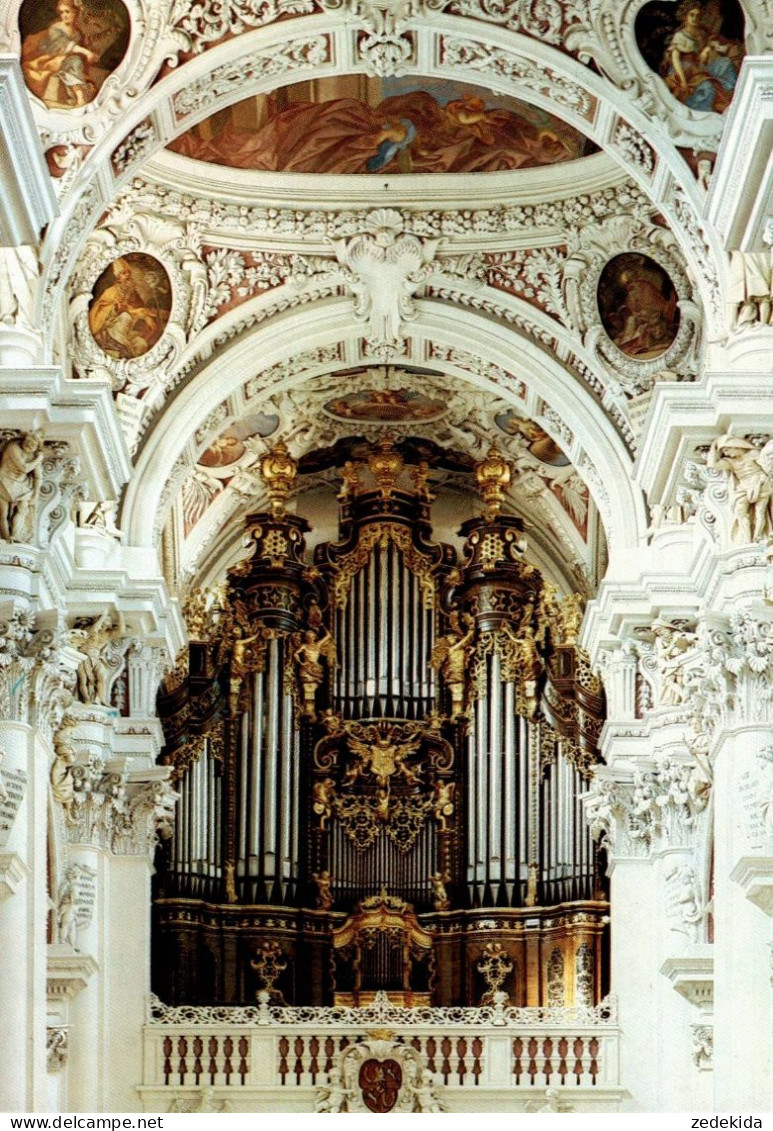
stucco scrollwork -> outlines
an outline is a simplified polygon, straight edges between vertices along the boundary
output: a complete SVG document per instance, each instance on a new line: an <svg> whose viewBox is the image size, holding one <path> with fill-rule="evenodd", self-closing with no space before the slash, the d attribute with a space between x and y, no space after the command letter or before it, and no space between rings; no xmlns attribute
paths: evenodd
<svg viewBox="0 0 773 1131"><path fill-rule="evenodd" d="M269 25L281 17L311 14L318 8L314 0L200 0L196 3L190 4L176 0L172 12L175 28L187 38L190 52L198 55L227 36L237 36L253 28Z"/></svg>
<svg viewBox="0 0 773 1131"><path fill-rule="evenodd" d="M592 120L598 100L584 87L558 74L550 68L513 51L502 48L493 48L490 44L472 39L443 35L439 47L441 61L447 66L476 75L492 74L516 83L522 88L532 92L585 120Z"/></svg>
<svg viewBox="0 0 773 1131"><path fill-rule="evenodd" d="M392 209L377 209L369 214L361 232L348 239L333 241L336 263L321 257L295 257L294 283L301 286L306 278L319 274L345 285L353 295L355 318L367 324L366 332L371 348L385 359L400 352L405 323L414 319L418 315L413 299L419 288L434 274L457 274L476 280L482 276L482 266L475 256L438 256L439 241L422 239L404 231L405 225L400 213Z"/></svg>
<svg viewBox="0 0 773 1131"><path fill-rule="evenodd" d="M177 122L194 115L201 116L205 110L214 109L218 102L248 95L248 85L263 79L291 73L296 70L320 66L331 61L332 41L327 35L291 39L253 53L247 58L224 64L180 90L172 101Z"/></svg>

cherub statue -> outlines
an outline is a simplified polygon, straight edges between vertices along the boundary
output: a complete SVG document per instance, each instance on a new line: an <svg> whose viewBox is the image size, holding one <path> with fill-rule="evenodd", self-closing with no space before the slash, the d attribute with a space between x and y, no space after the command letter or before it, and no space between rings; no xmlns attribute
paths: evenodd
<svg viewBox="0 0 773 1131"><path fill-rule="evenodd" d="M454 807L455 783L438 779L434 784L433 814L438 823L440 832L446 832L448 819L454 814Z"/></svg>
<svg viewBox="0 0 773 1131"><path fill-rule="evenodd" d="M439 1097L439 1089L440 1085L437 1077L424 1067L418 1074L415 1084L410 1087L415 1097L414 1104L414 1112L423 1113L441 1113L446 1111Z"/></svg>
<svg viewBox="0 0 773 1131"><path fill-rule="evenodd" d="M18 438L7 439L0 454L0 540L15 542L32 540L34 536L34 513L41 482L41 466L44 456L44 447L42 434L38 432L29 432Z"/></svg>
<svg viewBox="0 0 773 1131"><path fill-rule="evenodd" d="M335 782L330 778L314 781L312 795L312 811L320 817L320 829L325 829L332 815L335 796Z"/></svg>
<svg viewBox="0 0 773 1131"><path fill-rule="evenodd" d="M332 889L333 879L329 871L323 870L322 872L316 873L312 873L311 877L317 888L316 904L318 909L323 910L329 910L332 906L334 901L332 893Z"/></svg>
<svg viewBox="0 0 773 1131"><path fill-rule="evenodd" d="M429 877L433 892L433 906L435 911L444 911L449 909L451 905L445 885L449 878L447 873L436 872Z"/></svg>
<svg viewBox="0 0 773 1131"><path fill-rule="evenodd" d="M318 1085L316 1090L315 1113L331 1113L346 1112L348 1108L347 1100L348 1098L347 1091L342 1083L340 1069L333 1067L328 1071L328 1083Z"/></svg>

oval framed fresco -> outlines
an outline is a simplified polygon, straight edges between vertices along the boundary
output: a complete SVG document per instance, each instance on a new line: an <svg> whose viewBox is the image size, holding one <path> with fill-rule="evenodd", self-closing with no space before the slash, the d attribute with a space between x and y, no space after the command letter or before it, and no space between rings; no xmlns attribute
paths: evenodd
<svg viewBox="0 0 773 1131"><path fill-rule="evenodd" d="M597 289L597 304L602 325L614 345L626 356L638 360L647 360L659 357L669 349L677 336L680 320L677 290L671 278L661 265L643 253L630 252L618 255L607 262L600 274Z"/></svg>
<svg viewBox="0 0 773 1131"><path fill-rule="evenodd" d="M21 38L21 64L26 86L50 109L75 109L93 102L107 78L119 65L127 52L131 28L128 10L121 0L24 0L19 11L19 27Z"/></svg>
<svg viewBox="0 0 773 1131"><path fill-rule="evenodd" d="M172 303L172 290L169 277L163 265L155 258L145 253L130 252L111 262L95 282L88 311L88 322L94 341L111 358L126 360L137 358L148 352L161 338L169 320Z"/></svg>
<svg viewBox="0 0 773 1131"><path fill-rule="evenodd" d="M738 0L683 0L679 2L664 0L649 0L636 15L634 32L638 47L648 67L661 76L672 95L682 104L695 111L723 113L731 102L745 52L744 37L744 17Z"/></svg>

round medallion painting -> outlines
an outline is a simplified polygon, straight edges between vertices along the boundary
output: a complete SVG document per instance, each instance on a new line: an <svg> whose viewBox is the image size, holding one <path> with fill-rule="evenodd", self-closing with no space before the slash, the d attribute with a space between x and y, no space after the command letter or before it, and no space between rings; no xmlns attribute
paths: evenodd
<svg viewBox="0 0 773 1131"><path fill-rule="evenodd" d="M121 0L24 0L19 12L19 26L22 44L21 64L25 82L30 91L52 109L72 109L88 104L96 97L105 80L117 67L126 53L130 35L130 21L128 12Z"/></svg>
<svg viewBox="0 0 773 1131"><path fill-rule="evenodd" d="M663 268L647 255L636 253L624 253L613 258L605 266L599 279L597 296L599 312L604 329L617 347L627 356L642 360L658 357L668 349L676 337L680 318L677 293L674 284Z"/></svg>
<svg viewBox="0 0 773 1131"><path fill-rule="evenodd" d="M638 46L648 66L662 76L668 88L677 100L693 110L723 113L731 102L744 54L744 19L738 0L684 0L680 4L669 0L651 0L638 11L635 23L635 34Z"/></svg>
<svg viewBox="0 0 773 1131"><path fill-rule="evenodd" d="M148 352L162 336L169 319L172 302L171 284L163 265L149 254L132 252L113 261L103 272L95 283L88 314L89 325L95 341L106 354L117 359L135 359Z"/></svg>

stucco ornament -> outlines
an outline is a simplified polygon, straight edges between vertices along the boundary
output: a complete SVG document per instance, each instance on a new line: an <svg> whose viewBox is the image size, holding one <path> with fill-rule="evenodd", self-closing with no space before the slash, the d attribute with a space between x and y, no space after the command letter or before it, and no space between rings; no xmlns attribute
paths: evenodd
<svg viewBox="0 0 773 1131"><path fill-rule="evenodd" d="M316 1112L425 1113L443 1112L445 1108L440 1097L441 1087L434 1075L425 1067L420 1053L412 1047L374 1033L365 1040L342 1050L335 1058L326 1083L317 1087L315 1106Z"/></svg>
<svg viewBox="0 0 773 1131"><path fill-rule="evenodd" d="M437 257L440 239L423 239L405 232L405 221L398 211L391 209L376 209L368 215L361 232L349 238L331 241L337 263L321 257L296 257L293 282L301 287L307 279L321 274L330 280L344 284L353 295L355 318L368 325L366 332L371 348L385 359L400 352L402 340L406 332L405 324L418 317L414 297L419 288L435 273L480 275L482 268L474 256Z"/></svg>

